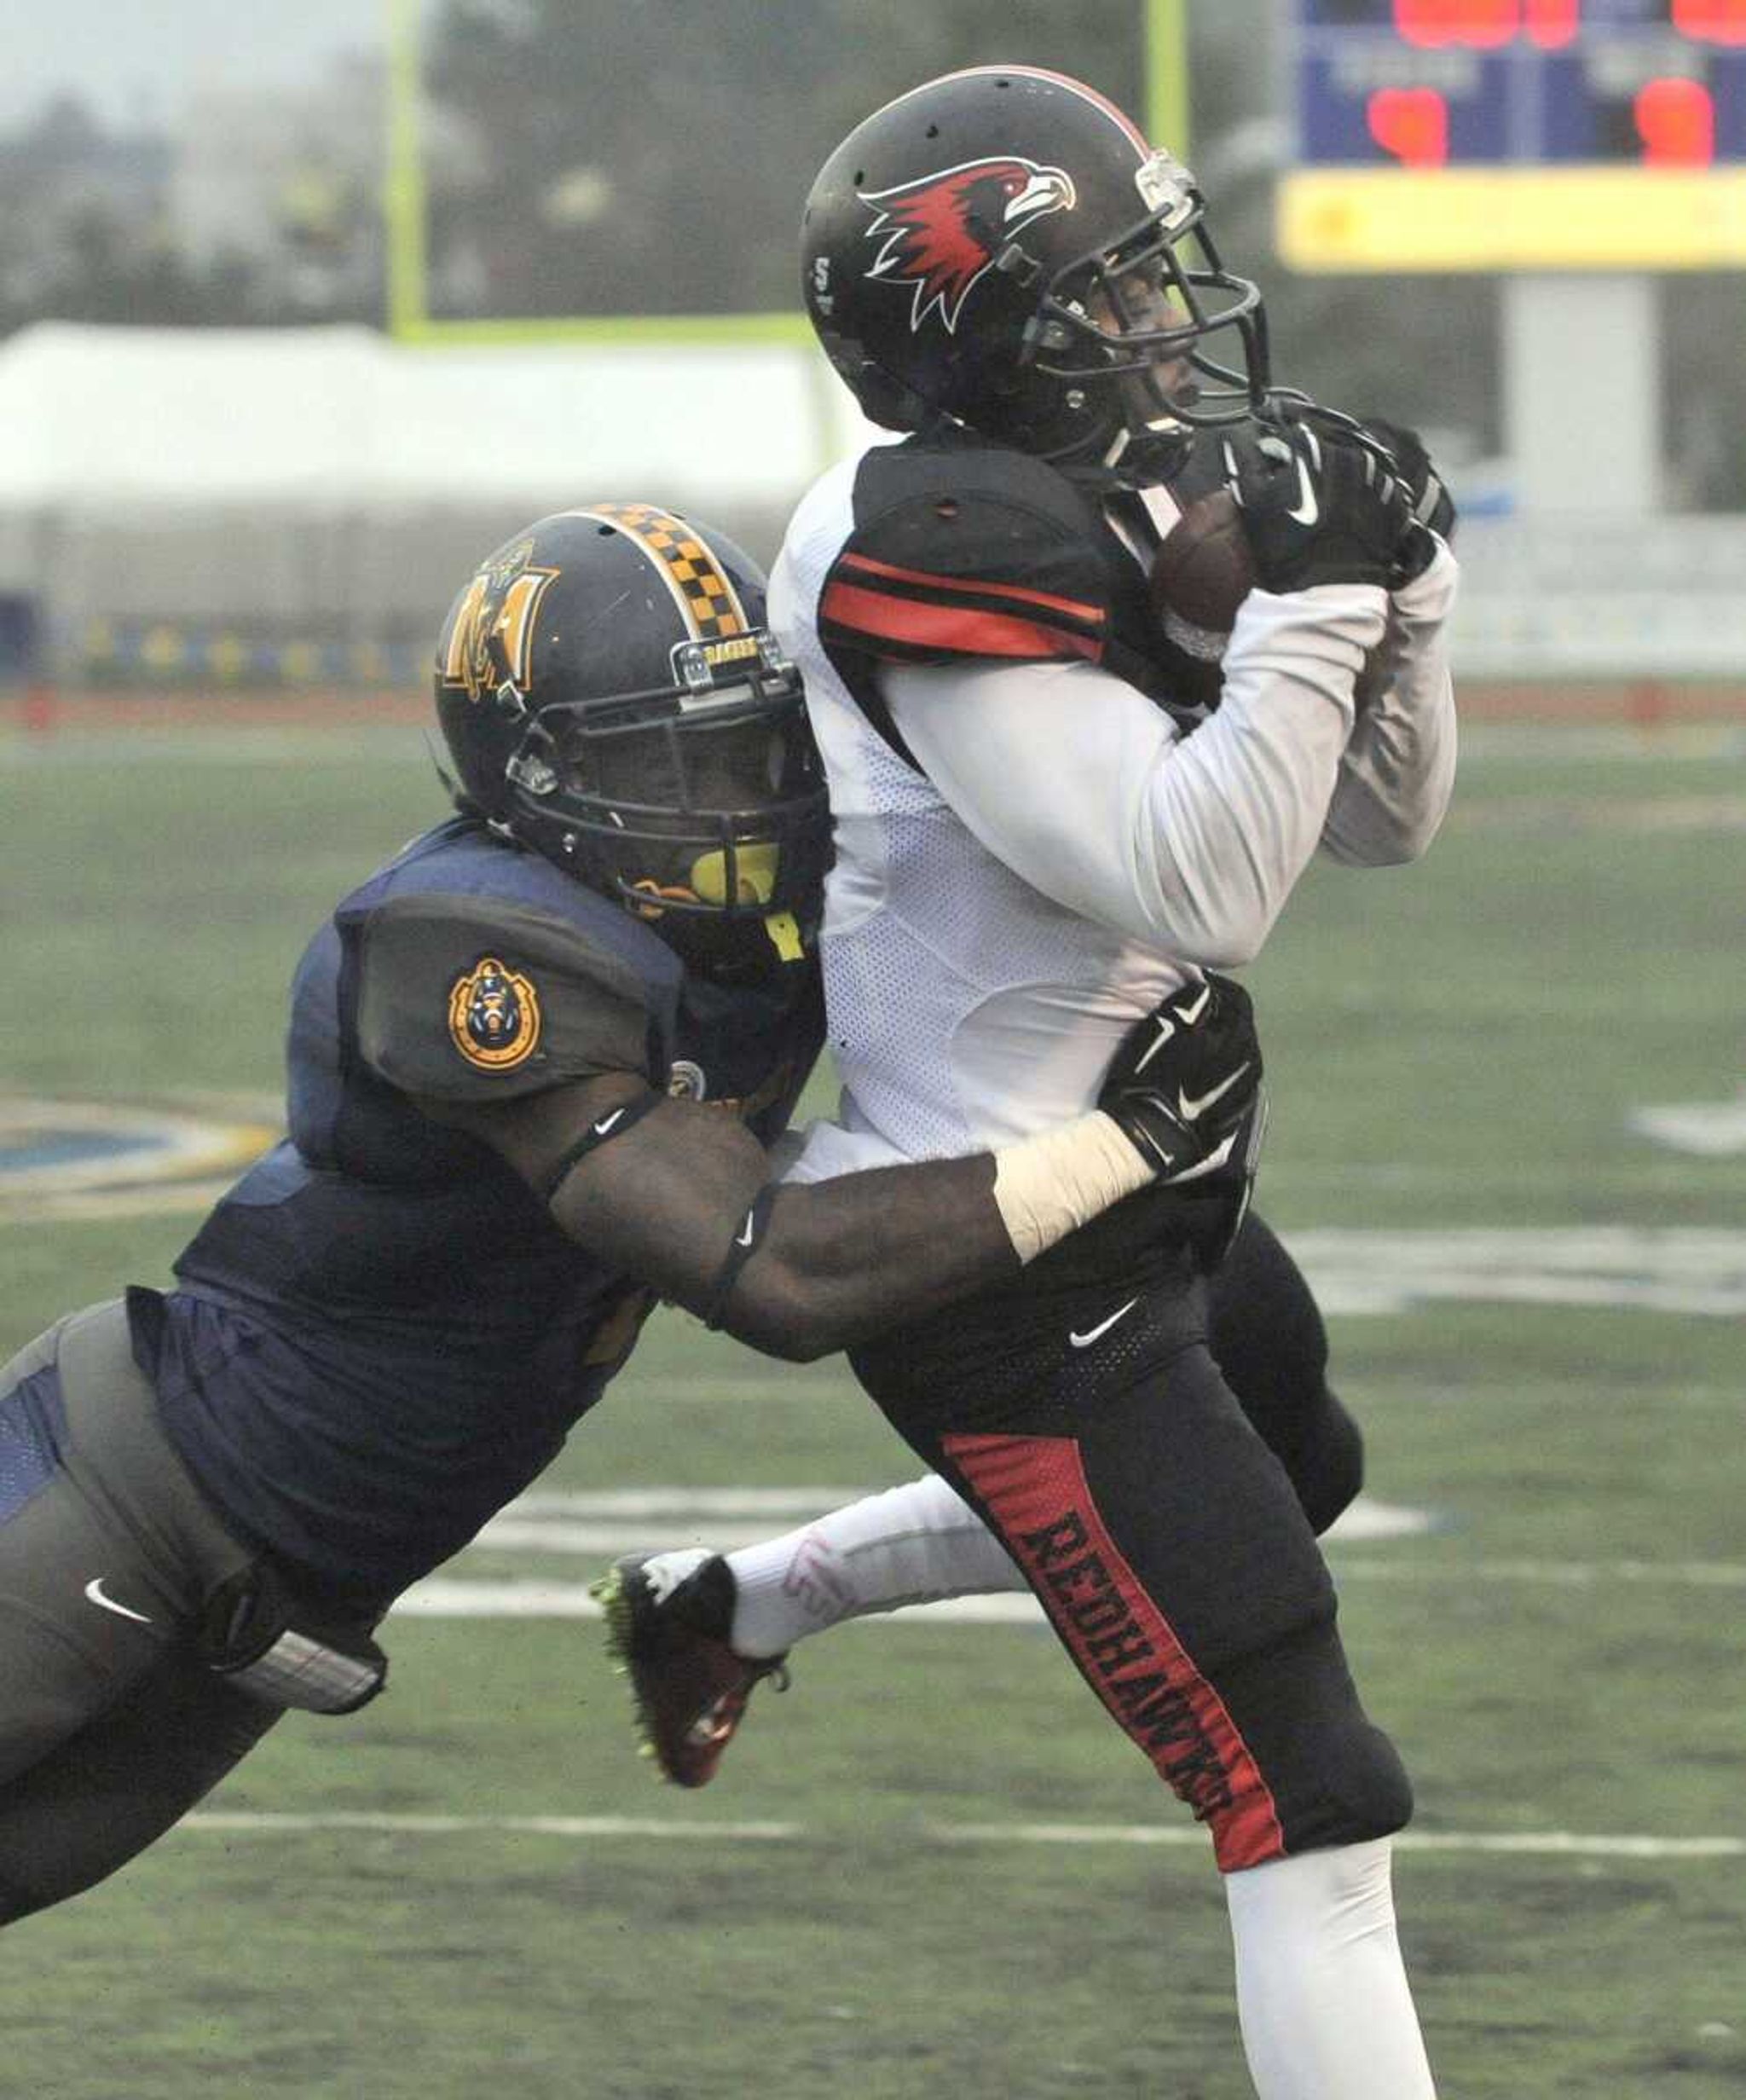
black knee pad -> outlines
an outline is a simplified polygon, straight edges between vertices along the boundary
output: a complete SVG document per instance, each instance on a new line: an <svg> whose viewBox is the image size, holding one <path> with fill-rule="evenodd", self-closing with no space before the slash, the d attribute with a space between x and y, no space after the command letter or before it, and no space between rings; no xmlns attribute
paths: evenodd
<svg viewBox="0 0 1746 2100"><path fill-rule="evenodd" d="M1270 1793L1275 1817L1274 1857L1379 1837L1403 1827L1412 1816L1413 1794L1407 1772L1391 1741L1366 1715L1350 1675L1335 1622L1331 1617L1252 1653L1220 1678L1220 1691Z"/></svg>
<svg viewBox="0 0 1746 2100"><path fill-rule="evenodd" d="M1322 1802L1318 1817L1319 1833L1307 1842L1317 1845L1356 1843L1387 1836L1405 1827L1413 1815L1414 1798L1410 1778L1390 1737L1359 1713L1330 1732L1318 1745L1317 1768Z"/></svg>

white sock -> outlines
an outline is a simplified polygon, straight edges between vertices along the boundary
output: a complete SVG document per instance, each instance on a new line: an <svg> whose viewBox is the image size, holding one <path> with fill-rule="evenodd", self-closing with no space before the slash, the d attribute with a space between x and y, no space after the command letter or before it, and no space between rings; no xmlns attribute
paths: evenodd
<svg viewBox="0 0 1746 2100"><path fill-rule="evenodd" d="M1260 2100L1434 2100L1435 2090L1398 1945L1390 1885L1390 1843L1385 1839L1315 1851L1226 1875L1225 1885L1234 1947L1240 2021L1251 2075Z"/></svg>
<svg viewBox="0 0 1746 2100"><path fill-rule="evenodd" d="M751 1657L773 1655L845 1619L961 1594L1024 1589L1024 1580L997 1538L941 1477L933 1475L845 1506L779 1537L727 1554L738 1590L731 1637L737 1651Z"/></svg>

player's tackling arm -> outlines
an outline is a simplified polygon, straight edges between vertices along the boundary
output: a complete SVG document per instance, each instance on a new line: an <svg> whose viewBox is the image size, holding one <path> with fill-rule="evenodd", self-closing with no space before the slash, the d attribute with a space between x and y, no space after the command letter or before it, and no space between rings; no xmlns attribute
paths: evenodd
<svg viewBox="0 0 1746 2100"><path fill-rule="evenodd" d="M1025 1262L1123 1198L1152 1188L1161 1206L1180 1203L1183 1230L1200 1227L1207 1189L1228 1189L1236 1203L1258 1116L1261 1061L1246 995L1222 981L1173 996L1161 1054L1117 1059L1097 1109L1067 1125L989 1154L870 1171L813 1184L769 1184L767 1157L753 1135L723 1111L656 1095L630 1073L608 1073L518 1101L437 1110L495 1148L547 1202L558 1225L590 1252L766 1353L802 1362L852 1345L897 1321L908 1322L1013 1276ZM1135 1032L1149 1049L1159 1034L1151 1017ZM1198 1120L1184 1120L1184 1103L1207 1103Z"/></svg>
<svg viewBox="0 0 1746 2100"><path fill-rule="evenodd" d="M804 1361L847 1345L899 1313L910 1317L1017 1272L1020 1259L993 1196L994 1160L986 1154L848 1177L844 1183L771 1187L765 1149L731 1114L691 1102L659 1098L629 1075L612 1075L469 1115L469 1126L501 1154L548 1202L558 1224L587 1250L766 1353ZM634 1123L560 1171L575 1139L625 1110L639 1112ZM1136 1162L1131 1187L1144 1183Z"/></svg>

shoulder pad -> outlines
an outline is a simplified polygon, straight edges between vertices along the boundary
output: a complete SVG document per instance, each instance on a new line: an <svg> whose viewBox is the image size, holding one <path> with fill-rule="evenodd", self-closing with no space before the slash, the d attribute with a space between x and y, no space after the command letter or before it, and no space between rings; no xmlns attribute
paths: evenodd
<svg viewBox="0 0 1746 2100"><path fill-rule="evenodd" d="M676 1004L676 987L637 965L617 944L591 931L584 917L569 917L500 898L425 891L390 894L350 926L355 968L356 1040L363 1063L392 1086L415 1097L460 1102L513 1098L605 1072L635 1072L658 1087L665 1085L664 1044Z"/></svg>
<svg viewBox="0 0 1746 2100"><path fill-rule="evenodd" d="M972 661L1101 660L1110 627L1110 584L1095 536L1096 521L1081 494L1047 463L1017 453L986 448L905 446L874 448L863 460L855 483L855 528L831 567L819 603L819 633L827 645L886 660L928 663Z"/></svg>

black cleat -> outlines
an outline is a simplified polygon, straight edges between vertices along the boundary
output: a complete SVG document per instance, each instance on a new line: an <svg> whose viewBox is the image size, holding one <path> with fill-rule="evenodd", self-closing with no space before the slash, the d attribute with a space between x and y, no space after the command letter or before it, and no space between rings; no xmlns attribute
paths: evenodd
<svg viewBox="0 0 1746 2100"><path fill-rule="evenodd" d="M682 1553L637 1554L620 1559L590 1589L604 1608L609 1647L619 1669L630 1677L644 1755L654 1757L666 1779L690 1789L708 1785L743 1716L751 1691L763 1678L774 1676L782 1690L789 1681L783 1657L749 1658L737 1655L729 1641L736 1592L733 1574L722 1555L697 1549Z"/></svg>

